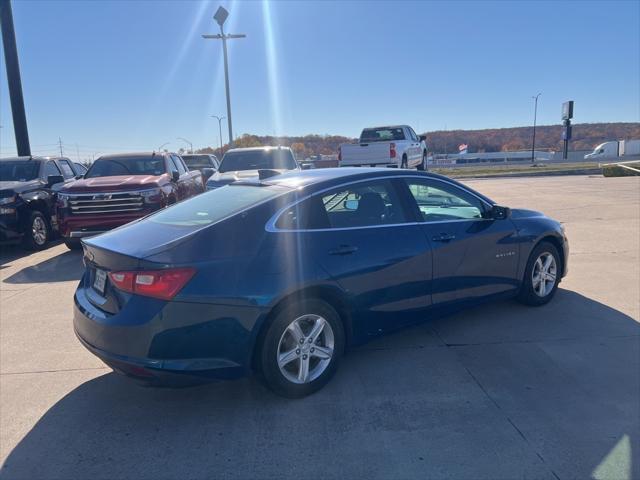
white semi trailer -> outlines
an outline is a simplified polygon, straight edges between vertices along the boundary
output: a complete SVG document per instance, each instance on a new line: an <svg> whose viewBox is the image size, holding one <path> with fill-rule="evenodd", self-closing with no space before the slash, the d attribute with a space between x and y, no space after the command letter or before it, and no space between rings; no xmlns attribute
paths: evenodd
<svg viewBox="0 0 640 480"><path fill-rule="evenodd" d="M596 146L593 152L586 155L583 157L587 160L636 156L640 155L640 140L622 140L620 141L611 141L600 144Z"/></svg>

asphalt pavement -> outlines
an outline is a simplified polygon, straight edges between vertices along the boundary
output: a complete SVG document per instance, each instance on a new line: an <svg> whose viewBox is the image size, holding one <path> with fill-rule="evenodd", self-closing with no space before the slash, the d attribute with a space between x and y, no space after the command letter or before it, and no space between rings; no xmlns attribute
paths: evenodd
<svg viewBox="0 0 640 480"><path fill-rule="evenodd" d="M83 268L80 255L60 245L29 255L14 246L1 249L0 264L0 479L230 478L365 479L385 478L526 479L640 478L640 179L573 176L479 180L465 182L504 205L541 210L565 223L571 246L569 272L552 303L540 308L525 307L513 301L495 303L436 320L376 340L347 354L336 377L323 391L299 401L277 398L253 378L177 390L141 387L113 373L78 343L71 326L72 295Z"/></svg>

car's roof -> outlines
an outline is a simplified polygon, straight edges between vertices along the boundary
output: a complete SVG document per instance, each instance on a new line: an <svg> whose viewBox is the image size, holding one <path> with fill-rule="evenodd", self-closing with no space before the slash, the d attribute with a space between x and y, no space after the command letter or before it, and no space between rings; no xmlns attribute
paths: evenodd
<svg viewBox="0 0 640 480"><path fill-rule="evenodd" d="M12 162L21 161L35 161L58 160L70 160L66 157L54 156L16 156L13 157L0 158L0 161L14 161Z"/></svg>
<svg viewBox="0 0 640 480"><path fill-rule="evenodd" d="M403 169L360 167L337 167L333 168L325 168L305 170L291 170L264 180L261 183L286 186L296 188L336 180L349 180L361 178L387 176L391 177L411 175L444 178L440 175Z"/></svg>
<svg viewBox="0 0 640 480"><path fill-rule="evenodd" d="M261 146L259 147L236 148L234 148L229 150L225 153L233 152L254 151L265 151L275 149L287 150L291 150L290 147L284 146Z"/></svg>
<svg viewBox="0 0 640 480"><path fill-rule="evenodd" d="M386 125L382 126L372 127L367 127L362 130L375 130L387 128L391 129L396 128L409 128L409 126L407 125Z"/></svg>
<svg viewBox="0 0 640 480"><path fill-rule="evenodd" d="M135 152L121 153L102 155L97 159L118 159L134 157L144 157L146 156L151 157L155 156L178 155L174 153L170 152L142 151L144 152Z"/></svg>

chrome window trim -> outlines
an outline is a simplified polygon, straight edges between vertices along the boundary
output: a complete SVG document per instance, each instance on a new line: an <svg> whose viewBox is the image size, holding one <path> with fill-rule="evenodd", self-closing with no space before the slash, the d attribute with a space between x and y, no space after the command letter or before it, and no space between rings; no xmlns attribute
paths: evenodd
<svg viewBox="0 0 640 480"><path fill-rule="evenodd" d="M299 232L303 233L318 232L381 228L417 225L432 224L455 223L473 221L482 221L491 220L486 218L472 219L461 219L436 221L410 222L378 225L374 225L350 227L333 227L317 229L281 229L276 227L276 224L281 215L290 208L312 197L340 187L360 183L379 180L390 180L400 178L404 179L406 178L427 180L444 183L456 188L460 189L476 198L486 207L491 208L491 204L473 192L452 182L447 181L443 179L418 175L389 175L356 180L346 182L323 189L305 196L290 204L278 210L268 221L265 226L265 230L270 233L287 232Z"/></svg>

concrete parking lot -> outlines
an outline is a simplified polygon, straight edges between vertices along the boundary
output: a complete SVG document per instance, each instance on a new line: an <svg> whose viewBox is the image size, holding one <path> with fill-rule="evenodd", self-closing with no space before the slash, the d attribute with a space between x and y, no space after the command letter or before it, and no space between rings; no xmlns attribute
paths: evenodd
<svg viewBox="0 0 640 480"><path fill-rule="evenodd" d="M252 378L180 390L142 388L111 372L76 341L71 324L72 294L82 271L81 257L60 245L29 255L14 247L3 248L0 271L0 477L33 479L110 478L457 478L461 479L570 478L640 478L640 179L578 176L480 180L466 182L502 204L540 210L564 222L571 242L570 270L555 299L543 308L529 308L510 301L480 307L447 318L434 320L373 342L348 354L335 378L324 390L306 399L293 401L275 397Z"/></svg>

